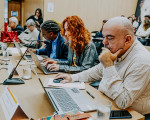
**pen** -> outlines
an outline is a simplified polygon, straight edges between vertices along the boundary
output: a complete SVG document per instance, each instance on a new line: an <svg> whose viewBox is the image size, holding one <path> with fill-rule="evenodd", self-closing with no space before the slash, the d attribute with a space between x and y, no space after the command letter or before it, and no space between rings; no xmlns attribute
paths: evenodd
<svg viewBox="0 0 150 120"><path fill-rule="evenodd" d="M94 99L95 98L89 91L85 91Z"/></svg>

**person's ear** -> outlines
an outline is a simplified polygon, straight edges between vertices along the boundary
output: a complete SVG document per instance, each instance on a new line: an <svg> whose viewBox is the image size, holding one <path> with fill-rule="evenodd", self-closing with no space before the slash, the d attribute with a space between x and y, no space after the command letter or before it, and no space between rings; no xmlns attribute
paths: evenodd
<svg viewBox="0 0 150 120"><path fill-rule="evenodd" d="M53 36L53 32L49 32L51 38Z"/></svg>
<svg viewBox="0 0 150 120"><path fill-rule="evenodd" d="M127 44L131 42L132 38L132 36L130 35L126 35L125 39L126 39L125 43Z"/></svg>

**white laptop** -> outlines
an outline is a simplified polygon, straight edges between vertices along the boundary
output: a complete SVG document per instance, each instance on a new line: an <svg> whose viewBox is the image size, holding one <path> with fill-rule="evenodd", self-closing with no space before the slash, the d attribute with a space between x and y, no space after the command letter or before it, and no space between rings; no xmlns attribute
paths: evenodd
<svg viewBox="0 0 150 120"><path fill-rule="evenodd" d="M23 53L18 43L14 41L14 43L21 57L23 54ZM31 60L32 59L31 55L24 55L23 59L24 58L26 60ZM48 56L42 55L43 56L37 55L38 58L41 62L43 59L43 57L47 57Z"/></svg>
<svg viewBox="0 0 150 120"><path fill-rule="evenodd" d="M62 114L67 113L73 111L79 111L88 112L95 111L97 108L96 104L89 98L88 97L88 96L81 92L79 89L75 88L60 88L48 87L44 87L40 78L37 73L35 69L33 68L34 71L41 85L48 97L50 102L51 102L54 108L56 113L58 114Z"/></svg>
<svg viewBox="0 0 150 120"><path fill-rule="evenodd" d="M23 53L18 43L14 41L14 43L21 57L22 55L23 57ZM23 59L24 58L26 60L32 59L31 56L32 55L24 55Z"/></svg>
<svg viewBox="0 0 150 120"><path fill-rule="evenodd" d="M33 61L34 61L36 66L42 71L43 71L44 74L49 74L60 73L57 71L51 71L46 68L42 63L41 65L41 60L40 62L36 54L34 54L31 50L30 52L31 56Z"/></svg>
<svg viewBox="0 0 150 120"><path fill-rule="evenodd" d="M86 95L76 88L44 88L46 93L54 108L57 114L62 114L67 113L73 111L79 111L88 112L95 111L97 107L96 106L93 101L89 99Z"/></svg>

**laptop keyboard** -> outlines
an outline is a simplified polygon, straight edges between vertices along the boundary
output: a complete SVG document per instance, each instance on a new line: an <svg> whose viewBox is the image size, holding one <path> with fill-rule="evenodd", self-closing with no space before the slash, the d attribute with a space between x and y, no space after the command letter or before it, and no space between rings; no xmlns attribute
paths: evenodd
<svg viewBox="0 0 150 120"><path fill-rule="evenodd" d="M58 103L61 108L63 112L76 111L74 110L81 111L81 109L79 107L74 101L71 97L66 91L67 90L62 89L58 90L59 89L55 90L51 90L52 93Z"/></svg>
<svg viewBox="0 0 150 120"><path fill-rule="evenodd" d="M51 71L47 69L43 64L42 66L43 70L47 73L51 73Z"/></svg>
<svg viewBox="0 0 150 120"><path fill-rule="evenodd" d="M58 71L51 71L48 69L43 65L42 66L43 70L47 73L58 73Z"/></svg>

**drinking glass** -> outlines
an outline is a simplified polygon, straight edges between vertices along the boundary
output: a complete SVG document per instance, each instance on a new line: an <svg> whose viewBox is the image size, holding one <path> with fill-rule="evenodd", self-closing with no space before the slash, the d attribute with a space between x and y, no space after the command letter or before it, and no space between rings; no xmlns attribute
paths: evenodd
<svg viewBox="0 0 150 120"><path fill-rule="evenodd" d="M3 57L2 61L5 61L6 62L5 65L8 65L7 61L9 61L9 51L7 50L5 51L3 51Z"/></svg>
<svg viewBox="0 0 150 120"><path fill-rule="evenodd" d="M22 78L26 80L31 79L32 78L31 73L31 66L28 62L27 64L23 65L23 74Z"/></svg>
<svg viewBox="0 0 150 120"><path fill-rule="evenodd" d="M109 120L110 114L111 109L112 105L111 101L106 100L104 101L100 104L97 105L97 120Z"/></svg>
<svg viewBox="0 0 150 120"><path fill-rule="evenodd" d="M4 52L6 51L7 47L8 46L4 43L3 42L1 46L2 48L2 53L5 54Z"/></svg>

